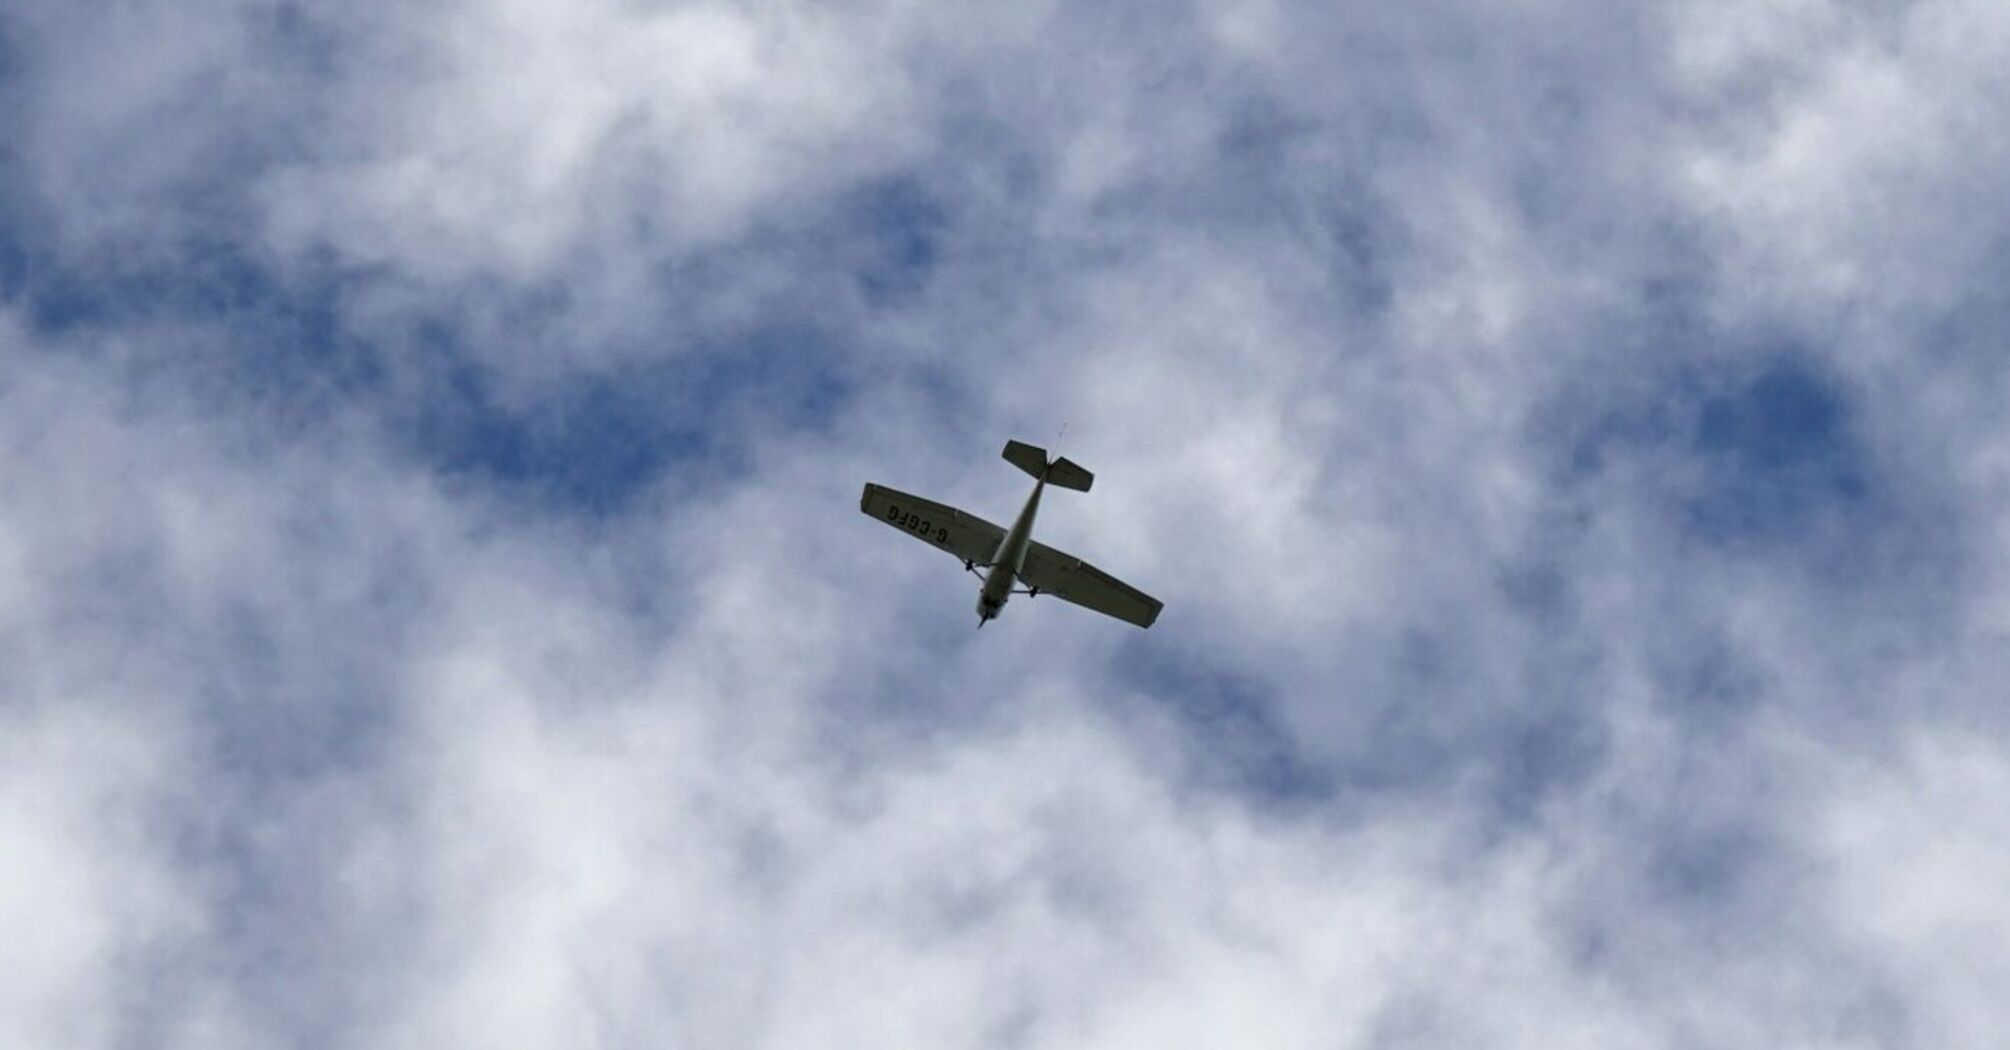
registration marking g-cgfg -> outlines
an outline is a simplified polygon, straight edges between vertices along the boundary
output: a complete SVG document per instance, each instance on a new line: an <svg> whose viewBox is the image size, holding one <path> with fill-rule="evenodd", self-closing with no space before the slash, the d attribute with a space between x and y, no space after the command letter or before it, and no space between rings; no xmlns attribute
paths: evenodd
<svg viewBox="0 0 2010 1050"><path fill-rule="evenodd" d="M889 522L916 534L937 544L946 544L949 536L946 526L938 525L916 514L904 510L898 504L890 505L885 517Z"/></svg>

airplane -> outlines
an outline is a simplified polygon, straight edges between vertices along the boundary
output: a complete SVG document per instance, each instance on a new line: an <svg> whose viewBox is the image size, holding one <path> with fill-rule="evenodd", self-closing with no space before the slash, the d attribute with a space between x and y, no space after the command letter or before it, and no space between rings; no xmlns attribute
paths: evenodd
<svg viewBox="0 0 2010 1050"><path fill-rule="evenodd" d="M967 512L873 483L866 483L859 506L862 512L963 560L964 568L983 579L977 605L978 627L999 616L1010 595L1049 595L1148 629L1161 611L1162 603L1071 555L1030 539L1043 490L1050 484L1087 493L1094 475L1066 458L1049 459L1046 450L1017 441L1007 441L1002 457L1037 479L1031 494L1009 531ZM1013 589L1020 580L1029 585L1024 590Z"/></svg>

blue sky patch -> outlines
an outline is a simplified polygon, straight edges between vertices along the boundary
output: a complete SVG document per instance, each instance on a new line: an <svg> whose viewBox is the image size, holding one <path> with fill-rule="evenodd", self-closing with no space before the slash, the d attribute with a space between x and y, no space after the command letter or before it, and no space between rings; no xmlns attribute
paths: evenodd
<svg viewBox="0 0 2010 1050"><path fill-rule="evenodd" d="M904 177L877 181L858 192L855 208L846 209L859 222L858 234L869 249L854 264L853 275L870 306L896 305L912 297L923 288L937 263L950 222L945 205L916 178Z"/></svg>
<svg viewBox="0 0 2010 1050"><path fill-rule="evenodd" d="M830 426L852 387L839 366L841 359L814 330L780 328L680 357L553 381L522 405L504 405L479 363L445 349L422 395L393 410L394 429L422 459L449 475L477 480L526 497L549 508L601 515L619 512L675 463L700 465L699 474L721 478L741 471L749 441L769 428L816 429Z"/></svg>
<svg viewBox="0 0 2010 1050"><path fill-rule="evenodd" d="M1558 405L1560 422L1546 419L1543 425L1556 428L1566 451L1562 481L1569 485L1592 481L1620 468L1636 473L1680 519L1681 534L1708 546L1728 550L1752 550L1853 542L1875 524L1876 473L1871 455L1851 423L1853 408L1842 387L1803 356L1790 351L1771 355L1753 370L1721 365L1714 372L1695 365L1647 362L1640 376L1602 391L1602 401Z"/></svg>
<svg viewBox="0 0 2010 1050"><path fill-rule="evenodd" d="M1730 390L1705 398L1695 409L1693 445L1705 468L1704 482L1689 502L1690 521L1696 536L1712 542L1793 542L1824 520L1860 507L1870 495L1870 468L1865 452L1850 430L1848 404L1834 383L1797 358L1785 357Z"/></svg>
<svg viewBox="0 0 2010 1050"><path fill-rule="evenodd" d="M1222 789L1277 807L1292 808L1315 806L1330 797L1335 785L1316 757L1301 751L1275 708L1275 686L1224 668L1212 666L1190 654L1171 653L1134 643L1126 647L1122 666L1128 678L1136 683L1150 709L1170 715L1187 738L1183 759L1186 774L1200 785Z"/></svg>

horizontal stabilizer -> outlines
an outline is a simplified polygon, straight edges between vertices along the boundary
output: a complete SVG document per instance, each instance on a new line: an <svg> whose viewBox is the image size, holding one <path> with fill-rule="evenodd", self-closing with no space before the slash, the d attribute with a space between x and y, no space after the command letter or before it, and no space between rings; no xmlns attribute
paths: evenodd
<svg viewBox="0 0 2010 1050"><path fill-rule="evenodd" d="M1017 441L1008 441L1003 451L1003 458L1036 478L1042 477L1048 465L1046 453L1044 449Z"/></svg>
<svg viewBox="0 0 2010 1050"><path fill-rule="evenodd" d="M1055 486L1085 492L1089 491L1093 481L1093 474L1075 463L1065 458L1058 458L1047 469L1047 480Z"/></svg>
<svg viewBox="0 0 2010 1050"><path fill-rule="evenodd" d="M1093 482L1093 474L1067 458L1057 458L1050 462L1044 449L1017 441L1008 441L1002 457L1034 477L1044 479L1056 486L1086 492Z"/></svg>

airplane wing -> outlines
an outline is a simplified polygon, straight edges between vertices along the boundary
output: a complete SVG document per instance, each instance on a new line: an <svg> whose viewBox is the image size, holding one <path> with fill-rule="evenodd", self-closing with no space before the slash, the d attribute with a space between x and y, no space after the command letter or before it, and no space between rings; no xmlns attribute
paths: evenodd
<svg viewBox="0 0 2010 1050"><path fill-rule="evenodd" d="M986 520L951 507L869 482L863 489L860 506L862 512L918 538L963 560L986 566L991 563L1005 535L1005 530Z"/></svg>
<svg viewBox="0 0 2010 1050"><path fill-rule="evenodd" d="M1162 603L1074 556L1033 541L1028 547L1020 579L1041 592L1146 628L1153 624L1162 607Z"/></svg>

